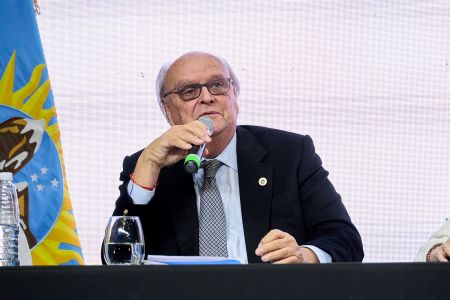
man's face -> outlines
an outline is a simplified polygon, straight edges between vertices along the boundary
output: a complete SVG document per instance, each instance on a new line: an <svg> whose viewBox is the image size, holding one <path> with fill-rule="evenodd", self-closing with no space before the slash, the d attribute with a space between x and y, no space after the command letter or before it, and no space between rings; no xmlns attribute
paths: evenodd
<svg viewBox="0 0 450 300"><path fill-rule="evenodd" d="M168 120L171 125L178 125L187 123L198 119L202 116L208 116L214 123L214 136L225 131L234 132L236 128L237 117L239 109L234 92L234 87L231 83L230 89L227 93L219 95L212 95L206 87L202 87L199 98L187 101L182 100L178 94L171 94L166 96L163 100L163 104ZM188 84L203 84L216 79L226 78L230 78L229 72L220 60L211 55L199 53L191 53L181 57L169 68L163 89L165 93Z"/></svg>

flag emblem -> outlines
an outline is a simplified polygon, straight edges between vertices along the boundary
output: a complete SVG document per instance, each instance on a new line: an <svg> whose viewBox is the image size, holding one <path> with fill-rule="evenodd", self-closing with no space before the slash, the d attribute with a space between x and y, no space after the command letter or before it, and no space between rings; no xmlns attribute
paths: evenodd
<svg viewBox="0 0 450 300"><path fill-rule="evenodd" d="M22 22L22 25L35 25L35 30L21 32L38 35L30 39L36 43L36 49L23 50L20 43L11 43L4 45L0 42L0 172L12 172L15 183L18 189L20 212L19 255L22 265L24 260L33 265L43 265L84 264L79 237L77 232L65 175L60 135L53 98L38 34L34 13L31 22ZM31 1L13 1L1 8L11 13L5 16L13 19L16 13L30 11ZM2 34L0 28L0 36L12 36ZM17 46L17 50L8 48Z"/></svg>

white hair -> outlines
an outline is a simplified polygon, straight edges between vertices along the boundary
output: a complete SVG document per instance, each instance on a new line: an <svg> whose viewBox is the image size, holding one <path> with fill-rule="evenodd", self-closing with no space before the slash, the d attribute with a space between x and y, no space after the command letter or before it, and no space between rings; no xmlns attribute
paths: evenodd
<svg viewBox="0 0 450 300"><path fill-rule="evenodd" d="M167 119L166 113L164 109L162 104L162 100L164 93L164 84L167 76L167 72L172 65L174 61L168 62L163 65L160 70L157 76L156 81L156 94L159 106L163 114ZM236 99L240 93L240 84L238 78L231 67L226 60L220 57L214 56L216 58L221 61L228 71L234 87L233 89Z"/></svg>

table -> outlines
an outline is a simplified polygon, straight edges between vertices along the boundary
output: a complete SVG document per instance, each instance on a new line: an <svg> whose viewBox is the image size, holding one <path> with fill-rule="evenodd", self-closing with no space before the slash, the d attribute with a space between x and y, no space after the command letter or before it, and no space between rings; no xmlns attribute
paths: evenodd
<svg viewBox="0 0 450 300"><path fill-rule="evenodd" d="M42 267L14 267L0 268L0 299L159 299L276 299L437 299L450 299L450 263L337 263L317 265L280 265L258 264L253 265L167 266L146 265L140 266L64 266Z"/></svg>

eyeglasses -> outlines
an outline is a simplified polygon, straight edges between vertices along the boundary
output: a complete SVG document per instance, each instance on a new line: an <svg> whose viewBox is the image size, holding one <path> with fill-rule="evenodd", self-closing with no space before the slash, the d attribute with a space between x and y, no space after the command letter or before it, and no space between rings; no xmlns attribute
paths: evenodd
<svg viewBox="0 0 450 300"><path fill-rule="evenodd" d="M179 87L177 87L173 90L167 93L162 96L163 98L170 94L177 94L182 100L187 101L193 100L199 97L201 93L202 87L205 86L211 95L219 95L227 93L230 89L230 86L233 82L231 78L222 78L220 79L216 79L206 83L202 84L190 84Z"/></svg>

